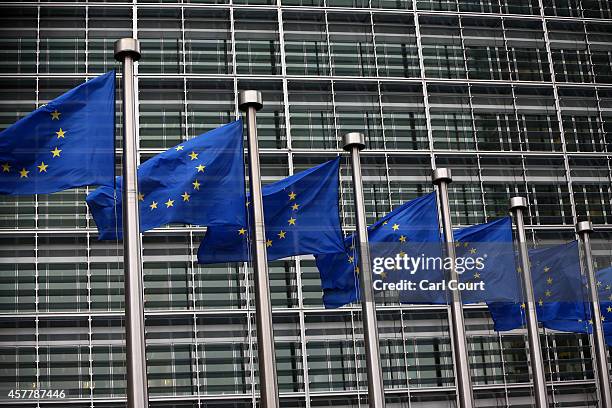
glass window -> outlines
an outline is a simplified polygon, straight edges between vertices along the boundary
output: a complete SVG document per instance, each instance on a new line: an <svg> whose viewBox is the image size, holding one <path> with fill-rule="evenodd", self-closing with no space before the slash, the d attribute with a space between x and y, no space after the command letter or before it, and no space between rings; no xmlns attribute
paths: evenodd
<svg viewBox="0 0 612 408"><path fill-rule="evenodd" d="M466 78L464 52L462 46L461 34L458 19L450 17L439 17L419 16L420 32L422 37L421 41L422 45L423 61L425 69L425 76L429 78Z"/></svg>
<svg viewBox="0 0 612 408"><path fill-rule="evenodd" d="M321 13L309 13L303 12L297 13L285 12L283 15L284 25L285 47L285 58L287 75L292 75L307 76L311 75L320 76L325 76L329 75L329 55L326 31L325 15Z"/></svg>
<svg viewBox="0 0 612 408"><path fill-rule="evenodd" d="M257 114L258 140L260 148L281 149L286 147L287 141L283 89L280 81L246 80L240 80L238 83L238 90L256 89L262 92L262 97L265 102L263 107Z"/></svg>
<svg viewBox="0 0 612 408"><path fill-rule="evenodd" d="M146 57L139 62L139 73L163 73L174 74L181 73L182 69L182 38L181 31L182 25L180 9L169 8L145 9L139 7L137 16L138 26L138 36L141 43L142 52Z"/></svg>
<svg viewBox="0 0 612 408"><path fill-rule="evenodd" d="M520 150L523 146L517 118L517 113L514 104L514 92L511 87L503 86L475 86L471 88L471 98L474 120L475 131L478 149L488 151L505 151Z"/></svg>
<svg viewBox="0 0 612 408"><path fill-rule="evenodd" d="M88 9L88 39L87 43L88 51L88 72L100 73L109 71L115 69L117 62L114 57L114 43L117 39L127 37L132 37L132 12L131 8L120 8L92 7Z"/></svg>
<svg viewBox="0 0 612 408"><path fill-rule="evenodd" d="M566 22L549 22L548 27L551 51L556 80L560 82L592 82L591 66L589 58L588 46L586 42L585 33L582 23Z"/></svg>
<svg viewBox="0 0 612 408"><path fill-rule="evenodd" d="M36 72L37 28L37 19L38 15L36 7L13 7L4 9L0 18L0 25L2 28L2 49L0 52L0 73L6 74L11 73L16 73L23 74Z"/></svg>
<svg viewBox="0 0 612 408"><path fill-rule="evenodd" d="M39 34L39 73L70 74L84 73L86 56L85 27L85 7L41 7L40 11Z"/></svg>
<svg viewBox="0 0 612 408"><path fill-rule="evenodd" d="M612 191L610 186L612 185L612 176L610 172L610 164L606 158L588 158L576 157L570 159L570 163L573 191L577 215L586 219L590 219L593 223L600 224L607 224L612 222Z"/></svg>
<svg viewBox="0 0 612 408"><path fill-rule="evenodd" d="M385 14L374 14L374 26L376 38L376 48L378 68L378 76L395 77L416 78L420 77L420 71L416 41L414 21L412 16L389 16Z"/></svg>
<svg viewBox="0 0 612 408"><path fill-rule="evenodd" d="M370 149L380 149L384 148L383 141L381 115L378 85L375 83L361 83L337 82L334 84L335 92L336 112L338 123L338 129L341 134L358 130L365 135L366 148Z"/></svg>
<svg viewBox="0 0 612 408"><path fill-rule="evenodd" d="M462 27L463 40L467 60L468 76L471 79L502 80L510 80L510 68L503 31L503 22L499 19L467 18L462 18Z"/></svg>
<svg viewBox="0 0 612 408"><path fill-rule="evenodd" d="M598 103L596 97L595 90L571 88L561 88L558 90L562 114L563 128L567 150L571 152L606 152L607 146L604 130L604 126L599 116Z"/></svg>
<svg viewBox="0 0 612 408"><path fill-rule="evenodd" d="M185 131L184 118L184 85L182 80L168 79L140 79L139 84L139 112L140 148L155 148L164 150L173 146L184 140Z"/></svg>
<svg viewBox="0 0 612 408"><path fill-rule="evenodd" d="M587 23L587 39L591 56L593 73L595 78L595 82L608 84L612 82L612 24L606 23L602 24L596 23ZM609 14L611 5L608 2L606 6ZM601 10L604 10L603 5Z"/></svg>
<svg viewBox="0 0 612 408"><path fill-rule="evenodd" d="M511 79L517 81L550 81L550 70L544 38L543 28L541 23L536 21L512 19L504 20L505 31L507 43L508 56L510 63Z"/></svg>
<svg viewBox="0 0 612 408"><path fill-rule="evenodd" d="M237 74L264 75L279 75L282 73L280 59L280 45L278 35L278 20L276 12L248 10L238 10L234 11L235 27L236 55Z"/></svg>
<svg viewBox="0 0 612 408"><path fill-rule="evenodd" d="M389 82L380 84L381 100L386 148L391 149L425 150L429 149L429 144L425 112L422 89L420 85L411 85Z"/></svg>
<svg viewBox="0 0 612 408"><path fill-rule="evenodd" d="M337 149L336 130L332 98L331 83L318 81L314 82L289 81L288 85L289 91L289 108L291 128L292 148L299 148Z"/></svg>
<svg viewBox="0 0 612 408"><path fill-rule="evenodd" d="M209 9L203 10L187 8L184 10L185 40L185 69L187 73L196 74L233 74L232 63L232 49L229 11Z"/></svg>
<svg viewBox="0 0 612 408"><path fill-rule="evenodd" d="M375 70L376 64L374 54L374 47L371 28L370 15L363 13L349 13L337 14L328 14L328 19L330 50L332 62L332 75L337 76L376 76Z"/></svg>
<svg viewBox="0 0 612 408"><path fill-rule="evenodd" d="M552 88L532 88L516 87L515 92L517 113L519 121L519 128L528 150L533 151L562 151L561 137Z"/></svg>
<svg viewBox="0 0 612 408"><path fill-rule="evenodd" d="M428 88L432 131L434 144L434 148L441 149L466 150L471 150L475 149L474 131L469 99L469 92L466 86L429 85Z"/></svg>

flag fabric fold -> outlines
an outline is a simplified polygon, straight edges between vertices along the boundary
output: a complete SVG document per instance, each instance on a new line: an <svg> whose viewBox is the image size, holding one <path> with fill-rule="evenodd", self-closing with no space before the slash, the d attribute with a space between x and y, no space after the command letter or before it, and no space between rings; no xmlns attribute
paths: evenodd
<svg viewBox="0 0 612 408"><path fill-rule="evenodd" d="M0 132L0 194L16 195L47 194L86 185L113 185L114 174L115 88L115 71L103 75L90 80L72 89L37 109L7 128Z"/></svg>
<svg viewBox="0 0 612 408"><path fill-rule="evenodd" d="M159 226L171 223L182 223L209 226L246 223L242 122L238 120L191 139L149 159L138 168L138 179L140 231L144 232ZM105 186L98 188L87 196L86 200L97 226L100 240L122 239L122 177L117 177L116 188Z"/></svg>
<svg viewBox="0 0 612 408"><path fill-rule="evenodd" d="M274 260L292 256L310 254L333 253L342 249L342 237L339 214L339 169L340 157L263 187L262 191L268 260ZM207 231L198 249L198 263L205 264L231 262L244 262L249 260L250 229L247 222L210 227ZM247 207L251 204L247 196Z"/></svg>
<svg viewBox="0 0 612 408"><path fill-rule="evenodd" d="M570 320L574 322L584 319L585 314L584 299L585 282L581 271L578 244L577 240L567 243L550 247L531 249L529 254L538 321L545 327L558 329L561 320ZM504 331L522 327L526 321L524 313L524 304L520 302L513 303L493 303L488 305L494 324L495 331Z"/></svg>
<svg viewBox="0 0 612 408"><path fill-rule="evenodd" d="M439 248L440 236L435 193L430 193L405 203L395 209L368 228L368 236L371 247L371 253L372 257L394 256L402 253L402 247L410 247L414 250L414 243L425 243L434 244L434 248ZM316 262L320 275L323 294L323 302L326 308L336 308L359 300L359 276L357 247L355 235L351 235L344 240L345 251L333 254L319 255L315 256ZM439 293L428 293L426 299L415 299L429 301L433 297L440 297Z"/></svg>

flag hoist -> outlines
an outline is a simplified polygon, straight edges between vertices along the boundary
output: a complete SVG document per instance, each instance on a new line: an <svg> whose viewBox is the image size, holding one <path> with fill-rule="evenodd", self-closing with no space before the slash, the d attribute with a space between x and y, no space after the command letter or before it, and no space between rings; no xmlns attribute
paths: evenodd
<svg viewBox="0 0 612 408"><path fill-rule="evenodd" d="M365 148L364 134L355 132L344 134L343 141L343 150L350 152L355 207L360 274L359 272L365 349L365 353L368 387L368 400L370 408L385 408L384 391L378 337L377 317L372 285L372 277L370 253L368 238L360 160L360 150Z"/></svg>
<svg viewBox="0 0 612 408"><path fill-rule="evenodd" d="M597 284L594 270L590 239L590 234L593 230L592 225L590 221L582 221L577 223L576 230L582 242L584 253L584 260L590 295L591 307L591 313L593 324L593 328L594 356L596 361L599 397L601 407L612 407L612 401L608 360L606 348L606 344L604 332Z"/></svg>
<svg viewBox="0 0 612 408"><path fill-rule="evenodd" d="M134 62L140 59L140 45L138 40L131 38L122 38L114 43L114 54L116 59L121 62L123 67L122 78L123 104L123 182L122 196L123 208L123 227L125 306L127 377L127 399L129 408L148 408L148 400L145 339L144 338L144 319L141 247L137 183L137 143L135 89L134 84Z"/></svg>
<svg viewBox="0 0 612 408"><path fill-rule="evenodd" d="M246 113L248 154L250 195L252 207L251 233L254 276L256 320L257 334L258 362L260 389L260 407L265 408L279 408L279 401L276 374L274 339L272 324L272 313L269 286L264 214L259 159L256 120L256 112L263 107L261 92L253 90L240 91L239 98L239 108Z"/></svg>
<svg viewBox="0 0 612 408"><path fill-rule="evenodd" d="M519 272L522 277L524 290L524 302L522 308L524 308L527 323L530 358L530 364L532 372L534 386L535 408L548 408L548 402L543 359L542 354L539 333L535 299L531 273L531 268L527 246L523 215L524 210L527 209L527 200L523 197L511 197L510 202L509 209L513 216L517 232L517 243L519 251L519 262L520 268Z"/></svg>
<svg viewBox="0 0 612 408"><path fill-rule="evenodd" d="M463 312L461 296L458 290L451 291L450 305L451 329L451 339L453 346L453 353L456 379L458 403L458 408L473 408L474 406L470 373L466 333ZM450 169L444 168L438 168L433 171L432 178L433 183L438 186L439 205L440 209L445 246L445 255L453 260L453 266L456 255L448 194L448 185L452 180ZM459 280L459 276L455 267L451 267L447 278L451 280Z"/></svg>

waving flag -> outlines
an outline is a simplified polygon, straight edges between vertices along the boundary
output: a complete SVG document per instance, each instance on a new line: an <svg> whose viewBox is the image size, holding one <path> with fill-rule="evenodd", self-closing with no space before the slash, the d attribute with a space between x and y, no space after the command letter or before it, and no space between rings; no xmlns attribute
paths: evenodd
<svg viewBox="0 0 612 408"><path fill-rule="evenodd" d="M86 185L113 185L114 170L115 71L106 74L88 81L69 91L34 111L0 133L0 194L19 195L46 194Z"/></svg>
<svg viewBox="0 0 612 408"><path fill-rule="evenodd" d="M332 160L271 184L263 187L263 203L268 256L268 261L296 255L307 254L334 253L342 249L342 239L338 207L339 169L339 158ZM198 253L198 262L202 264L249 261L249 229L247 223L244 222L209 228L200 245Z"/></svg>
<svg viewBox="0 0 612 408"><path fill-rule="evenodd" d="M143 232L162 225L172 223L184 223L209 226L246 223L243 153L242 121L238 120L208 132L178 145L146 161L138 168L138 185L140 209L140 231ZM86 200L97 226L100 240L122 239L122 210L121 199L122 179L118 177L116 191L111 187L100 187L88 195Z"/></svg>

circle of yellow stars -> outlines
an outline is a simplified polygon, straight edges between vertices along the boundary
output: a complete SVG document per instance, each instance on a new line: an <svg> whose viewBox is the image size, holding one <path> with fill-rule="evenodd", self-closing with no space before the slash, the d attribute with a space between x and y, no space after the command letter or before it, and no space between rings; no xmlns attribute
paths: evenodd
<svg viewBox="0 0 612 408"><path fill-rule="evenodd" d="M296 226L297 218L296 219L297 213L301 205L297 203L297 195L294 191L290 191L287 195L290 206L292 213L290 217L287 221L287 228L294 226ZM276 235L278 240L286 239L287 230L281 229ZM237 230L238 235L245 236L247 231L244 227ZM269 238L266 241L266 248L272 247L274 241ZM247 200L246 204L247 208L251 203Z"/></svg>
<svg viewBox="0 0 612 408"><path fill-rule="evenodd" d="M15 170L19 175L19 179L25 179L29 178L31 172L36 170L31 169L29 170L23 167L19 170ZM46 173L48 172L49 164L41 160L40 164L33 166L38 169L38 174ZM51 161L55 158L61 158L61 152L64 151L57 146L55 146L53 150L50 150L51 155ZM2 169L2 173L11 173L13 168L12 164L9 162L7 162L0 164L0 166ZM61 112L56 109L50 113L51 121L61 121ZM56 132L55 130L56 140L67 138L66 137L67 131L60 127Z"/></svg>
<svg viewBox="0 0 612 408"><path fill-rule="evenodd" d="M201 163L195 163L198 165L194 165L196 177L192 183L191 181L192 191L185 191L179 195L180 199L177 197L168 197L167 201L161 203L152 199L150 203L146 204L151 212L152 211L159 209L162 204L167 209L175 206L176 201L183 202L189 202L194 192L199 191L202 184L196 176L200 173L204 173L206 166ZM192 151L187 154L189 158L189 162L199 159L199 153ZM174 147L176 152L184 151L185 145L178 145ZM145 195L139 192L138 197L138 201L145 201Z"/></svg>

